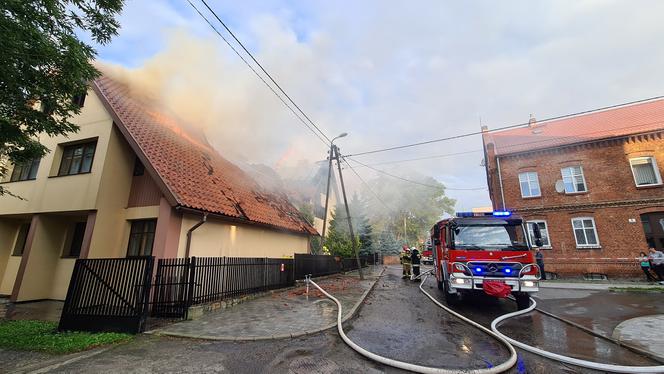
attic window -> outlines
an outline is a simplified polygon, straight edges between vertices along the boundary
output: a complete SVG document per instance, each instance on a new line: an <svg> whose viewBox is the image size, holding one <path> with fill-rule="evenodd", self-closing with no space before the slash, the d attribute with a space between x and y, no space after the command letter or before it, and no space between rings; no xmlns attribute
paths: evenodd
<svg viewBox="0 0 664 374"><path fill-rule="evenodd" d="M140 176L144 175L144 173L145 169L143 164L141 162L137 156L135 159L135 163L133 172L133 176Z"/></svg>

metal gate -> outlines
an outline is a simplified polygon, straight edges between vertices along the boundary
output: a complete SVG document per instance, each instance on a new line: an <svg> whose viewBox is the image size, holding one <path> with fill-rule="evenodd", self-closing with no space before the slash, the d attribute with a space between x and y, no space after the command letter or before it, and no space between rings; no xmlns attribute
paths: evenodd
<svg viewBox="0 0 664 374"><path fill-rule="evenodd" d="M154 261L154 257L144 257L101 259L77 259L70 282L59 325L59 330L108 331L132 333L138 333L144 331L148 310L148 306Z"/></svg>

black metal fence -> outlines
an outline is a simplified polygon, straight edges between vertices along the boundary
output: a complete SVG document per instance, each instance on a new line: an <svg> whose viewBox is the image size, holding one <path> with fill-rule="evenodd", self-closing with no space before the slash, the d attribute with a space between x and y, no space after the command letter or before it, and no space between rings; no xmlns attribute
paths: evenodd
<svg viewBox="0 0 664 374"><path fill-rule="evenodd" d="M154 257L137 257L117 259L77 259L74 268L59 324L59 330L111 331L133 333L142 332L147 318L151 279L154 261Z"/></svg>
<svg viewBox="0 0 664 374"><path fill-rule="evenodd" d="M340 258L335 256L327 255L296 254L294 258L295 260L295 279L304 279L307 274L313 277L317 277L356 270L358 268L356 258ZM377 253L364 256L360 256L360 263L363 268L369 265L375 265L381 263Z"/></svg>
<svg viewBox="0 0 664 374"><path fill-rule="evenodd" d="M134 333L142 332L150 309L154 317L186 318L189 306L232 298L253 293L293 286L296 279L303 279L308 274L318 277L357 269L356 258L341 259L327 255L304 255L296 254L294 259L217 257L200 257L165 259L158 259L153 279L154 257L144 257L101 259L77 259L72 275L59 326L60 330L111 331ZM362 267L377 263L376 256L364 256L360 258Z"/></svg>
<svg viewBox="0 0 664 374"><path fill-rule="evenodd" d="M164 259L158 261L153 300L152 315L159 317L167 317L186 318L188 308L192 305L222 300L259 292L286 287L294 285L294 259L215 257L190 257L192 258Z"/></svg>
<svg viewBox="0 0 664 374"><path fill-rule="evenodd" d="M342 271L340 263L335 256L325 255L299 254L295 254L294 258L295 264L295 278L300 280L305 278L306 275L310 275L313 277L317 277L334 274L338 273Z"/></svg>

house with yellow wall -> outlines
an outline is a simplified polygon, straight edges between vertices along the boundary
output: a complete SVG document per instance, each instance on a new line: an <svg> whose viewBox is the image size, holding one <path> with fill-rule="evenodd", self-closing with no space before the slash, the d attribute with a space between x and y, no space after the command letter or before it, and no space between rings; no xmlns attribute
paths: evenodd
<svg viewBox="0 0 664 374"><path fill-rule="evenodd" d="M51 151L41 159L18 165L10 165L2 183L15 197L8 195L0 196L0 295L10 296L15 302L44 299L64 300L76 258L116 258L151 255L157 258L171 258L193 256L286 257L308 252L310 236L318 234L289 202L285 196L264 190L242 170L224 158L209 145L201 131L144 98L139 98L125 85L104 76L92 82L86 96L78 99L83 109L72 121L80 127L79 131L68 136L44 137L39 140Z"/></svg>

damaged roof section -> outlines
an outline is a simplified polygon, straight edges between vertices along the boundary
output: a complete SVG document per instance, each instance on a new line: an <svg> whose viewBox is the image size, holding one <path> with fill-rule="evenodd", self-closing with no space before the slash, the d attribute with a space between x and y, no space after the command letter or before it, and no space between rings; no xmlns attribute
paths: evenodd
<svg viewBox="0 0 664 374"><path fill-rule="evenodd" d="M129 87L103 75L93 82L93 88L98 94L113 117L117 125L139 157L143 159L159 180L163 192L172 204L184 207L234 218L303 234L318 235L317 231L303 219L298 211L285 196L265 191L245 172L222 156L210 146L202 132L187 126L185 122L158 108L154 103L132 96Z"/></svg>

